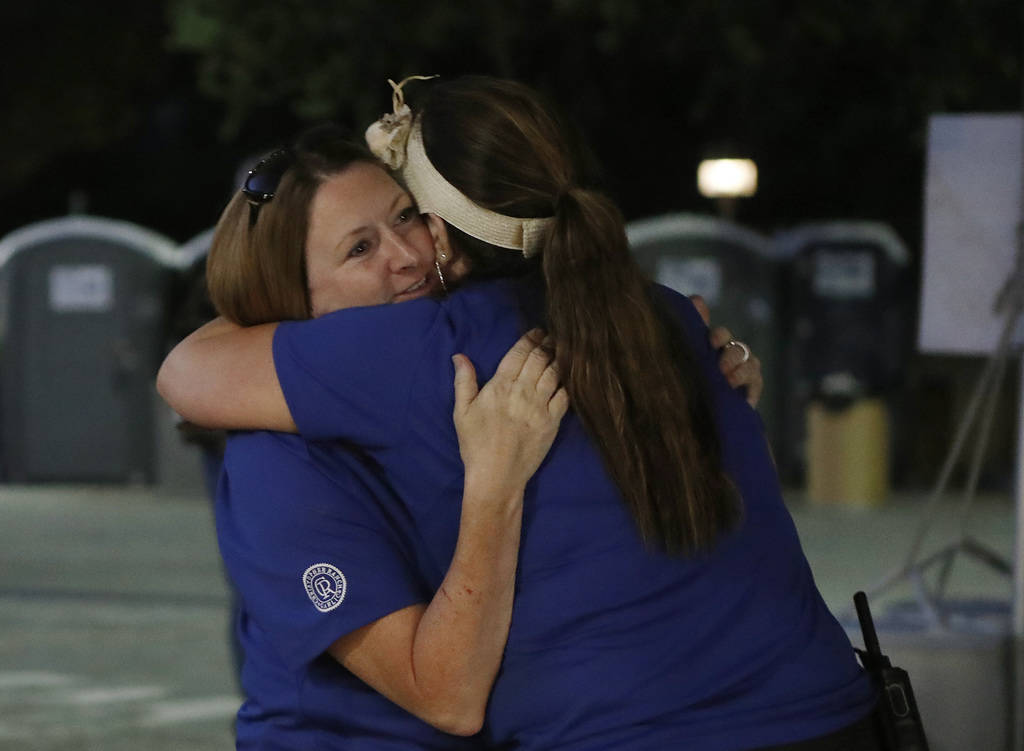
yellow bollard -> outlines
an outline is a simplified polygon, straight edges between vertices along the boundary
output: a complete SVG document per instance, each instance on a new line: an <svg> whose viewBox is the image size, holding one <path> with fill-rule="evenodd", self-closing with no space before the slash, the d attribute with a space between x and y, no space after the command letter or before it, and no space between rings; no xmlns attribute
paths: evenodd
<svg viewBox="0 0 1024 751"><path fill-rule="evenodd" d="M809 501L818 504L846 504L860 506L878 506L885 501L889 490L890 444L890 432L888 411L883 399L864 398L841 410L828 409L820 402L811 402L806 411L807 437L807 489Z"/></svg>

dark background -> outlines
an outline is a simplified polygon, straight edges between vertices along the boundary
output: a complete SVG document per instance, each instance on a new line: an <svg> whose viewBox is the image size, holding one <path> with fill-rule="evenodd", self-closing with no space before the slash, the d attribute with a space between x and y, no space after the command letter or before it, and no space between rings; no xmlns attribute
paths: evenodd
<svg viewBox="0 0 1024 751"><path fill-rule="evenodd" d="M90 213L135 221L182 241L215 222L240 161L288 136L304 123L330 118L362 127L390 106L387 79L418 73L487 73L523 79L555 97L587 135L604 166L606 183L631 218L675 210L714 211L695 191L695 169L700 158L725 150L753 157L760 167L760 192L741 206L739 220L765 232L815 218L880 219L893 225L912 250L920 245L922 179L927 117L939 112L1020 110L1022 4L1007 0L864 0L795 0L788 2L593 0L526 0L469 4L368 0L187 0L73 3L45 1L4 7L2 28L4 65L0 233L67 211L71 192L80 191Z"/></svg>
<svg viewBox="0 0 1024 751"><path fill-rule="evenodd" d="M631 219L672 211L714 212L716 207L696 191L695 168L703 157L728 154L752 157L759 166L759 192L739 205L738 221L766 233L817 219L879 220L892 225L911 251L915 280L921 245L923 174L928 117L934 113L1020 111L1024 4L1013 0L794 0L785 3L730 0L514 0L468 4L370 0L202 0L41 2L5 5L0 14L4 69L1 100L0 236L29 223L77 210L138 223L182 242L214 224L233 188L238 168L311 122L335 118L357 132L391 106L387 79L425 73L485 73L522 79L553 97L582 130L602 164L605 185ZM916 357L906 371L907 402L903 420L919 438L905 447L896 482L925 483L934 475L977 366L977 359ZM1008 484L1015 411L1006 408L996 420L994 484Z"/></svg>

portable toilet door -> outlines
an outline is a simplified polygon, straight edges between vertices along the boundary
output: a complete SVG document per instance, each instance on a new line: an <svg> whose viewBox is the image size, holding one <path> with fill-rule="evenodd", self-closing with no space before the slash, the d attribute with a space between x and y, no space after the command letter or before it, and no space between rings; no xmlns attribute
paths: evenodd
<svg viewBox="0 0 1024 751"><path fill-rule="evenodd" d="M40 222L12 232L0 241L0 275L7 297L2 370L2 427L4 464L9 481L153 481L155 475L153 413L154 376L160 360L167 288L175 261L172 240L130 223L94 217L74 216Z"/></svg>
<svg viewBox="0 0 1024 751"><path fill-rule="evenodd" d="M774 241L780 257L787 259L786 327L789 334L785 381L790 389L786 421L793 463L808 477L812 475L810 455L821 458L812 476L836 480L838 473L842 423L832 419L842 412L851 425L869 424L876 427L862 435L864 443L884 455L884 461L860 449L848 449L861 462L879 467L880 479L860 495L880 500L888 487L889 437L876 425L892 423L886 413L901 408L899 394L906 371L907 355L912 349L912 321L916 296L911 283L909 250L890 225L873 221L824 221L804 224L777 234ZM861 482L869 475L853 463L847 474ZM815 426L815 436L828 439L827 444L812 439L808 428ZM856 403L860 411L848 412L847 408ZM857 423L862 415L869 423Z"/></svg>
<svg viewBox="0 0 1024 751"><path fill-rule="evenodd" d="M652 279L685 295L701 294L709 307L712 326L727 326L737 339L748 344L761 362L766 386L758 407L769 441L774 447L779 439L778 426L780 385L777 377L779 342L777 307L777 265L772 255L773 247L767 238L754 231L730 221L711 216L683 213L675 213L634 221L627 225L627 237L639 265Z"/></svg>

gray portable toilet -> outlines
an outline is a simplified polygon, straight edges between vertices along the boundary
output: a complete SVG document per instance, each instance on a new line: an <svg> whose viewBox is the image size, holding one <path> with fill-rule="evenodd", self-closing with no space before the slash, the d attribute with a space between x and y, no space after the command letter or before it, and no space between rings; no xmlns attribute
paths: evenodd
<svg viewBox="0 0 1024 751"><path fill-rule="evenodd" d="M164 347L166 352L200 325L216 315L205 293L205 263L215 229L208 228L193 237L175 250L175 271L167 308L168 317ZM193 494L200 493L209 494L211 477L207 476L207 461L200 461L199 448L204 447L201 431L182 430L183 421L163 400L158 398L156 412L157 443L158 447L157 474L160 485L169 492Z"/></svg>
<svg viewBox="0 0 1024 751"><path fill-rule="evenodd" d="M627 237L639 263L652 279L685 295L701 294L710 308L712 325L726 325L738 340L746 341L761 361L766 387L758 408L764 422L769 441L774 445L779 439L779 396L783 391L777 377L778 365L777 265L772 256L774 248L768 239L757 232L720 218L703 215L677 213L634 221L627 225Z"/></svg>
<svg viewBox="0 0 1024 751"><path fill-rule="evenodd" d="M808 422L827 420L854 405L868 406L870 399L882 410L875 422L888 422L883 402L894 408L892 397L901 384L909 350L912 318L915 299L911 287L909 251L894 230L884 223L869 221L830 221L804 224L776 235L774 242L780 257L787 259L786 306L785 320L787 333L786 380L791 390L785 419L795 462L808 471L811 452L839 461L835 445L818 449L809 441ZM861 442L881 445L888 442L888 433L875 428L849 427L864 434L856 438ZM844 424L828 422L829 439L838 442ZM840 476L838 464L820 470L836 481ZM868 477L865 469L853 467L848 471L864 480ZM883 496L884 484L879 479L877 497ZM869 420L867 413L849 419Z"/></svg>
<svg viewBox="0 0 1024 751"><path fill-rule="evenodd" d="M154 481L153 382L160 361L167 289L175 262L173 241L131 223L87 216L70 216L36 223L15 231L0 240L0 296L6 307L1 334L3 353L0 400L2 411L3 460L8 481Z"/></svg>

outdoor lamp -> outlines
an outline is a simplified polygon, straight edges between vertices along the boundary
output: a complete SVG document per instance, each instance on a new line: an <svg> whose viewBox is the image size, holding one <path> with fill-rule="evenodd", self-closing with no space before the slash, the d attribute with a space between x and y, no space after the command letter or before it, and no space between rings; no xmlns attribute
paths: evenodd
<svg viewBox="0 0 1024 751"><path fill-rule="evenodd" d="M757 168L752 159L724 158L722 159L708 159L700 162L697 173L698 189L703 196L710 198L727 198L750 197L756 193L757 185Z"/></svg>

